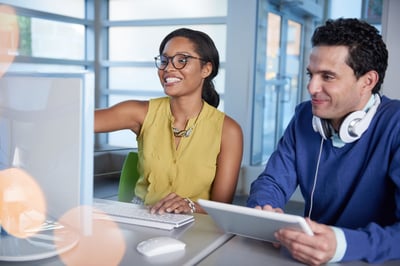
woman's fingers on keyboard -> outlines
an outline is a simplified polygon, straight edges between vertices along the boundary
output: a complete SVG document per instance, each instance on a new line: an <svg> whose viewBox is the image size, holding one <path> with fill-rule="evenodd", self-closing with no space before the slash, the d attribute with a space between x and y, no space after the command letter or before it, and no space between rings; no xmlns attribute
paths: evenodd
<svg viewBox="0 0 400 266"><path fill-rule="evenodd" d="M185 200L181 197L174 193L171 193L151 207L150 211L152 212L150 213L157 213L161 214L166 212L171 213L183 213L190 212L190 208Z"/></svg>
<svg viewBox="0 0 400 266"><path fill-rule="evenodd" d="M165 197L158 202L150 208L150 212L153 213L157 213L161 214L167 212L166 210L170 205L170 201L174 199L176 197L175 193L171 193Z"/></svg>
<svg viewBox="0 0 400 266"><path fill-rule="evenodd" d="M176 195L174 195L174 197L169 199L164 202L162 207L164 212L173 213L178 213L182 212L181 209L183 205L181 204L184 202L183 198L180 197Z"/></svg>

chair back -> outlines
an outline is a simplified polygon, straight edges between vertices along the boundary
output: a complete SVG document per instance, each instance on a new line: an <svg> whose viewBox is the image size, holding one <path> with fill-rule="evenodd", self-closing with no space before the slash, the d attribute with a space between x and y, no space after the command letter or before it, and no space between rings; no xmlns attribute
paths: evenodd
<svg viewBox="0 0 400 266"><path fill-rule="evenodd" d="M124 161L120 177L118 191L118 201L127 202L131 202L135 194L135 189L136 183L139 177L137 166L138 160L138 153L134 151L130 151L127 155Z"/></svg>

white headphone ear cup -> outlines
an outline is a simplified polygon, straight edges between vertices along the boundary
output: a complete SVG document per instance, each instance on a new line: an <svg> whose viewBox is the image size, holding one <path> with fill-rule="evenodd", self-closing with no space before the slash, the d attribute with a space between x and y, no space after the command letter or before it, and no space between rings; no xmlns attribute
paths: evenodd
<svg viewBox="0 0 400 266"><path fill-rule="evenodd" d="M356 140L360 138L363 132L361 132L358 134L355 133L354 128L359 125L356 124L365 122L361 120L365 117L366 113L363 111L355 111L347 116L340 126L339 135L340 138L343 142L348 143L354 142Z"/></svg>
<svg viewBox="0 0 400 266"><path fill-rule="evenodd" d="M327 138L324 128L322 119L316 116L313 116L312 120L312 124L314 131L319 133L325 141Z"/></svg>
<svg viewBox="0 0 400 266"><path fill-rule="evenodd" d="M374 98L374 103L368 111L369 112L361 111L356 111L350 114L345 118L340 127L339 132L339 136L341 140L345 143L350 143L360 138L362 134L366 131L370 124L380 104L381 100L379 95L375 93ZM316 116L313 116L312 121L312 125L315 132L319 132L322 137L326 140L332 136L332 132L328 121L320 118Z"/></svg>

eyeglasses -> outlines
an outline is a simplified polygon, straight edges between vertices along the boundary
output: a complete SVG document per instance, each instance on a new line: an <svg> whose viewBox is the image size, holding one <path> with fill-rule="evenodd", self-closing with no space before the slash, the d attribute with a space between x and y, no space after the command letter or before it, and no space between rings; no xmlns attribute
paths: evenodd
<svg viewBox="0 0 400 266"><path fill-rule="evenodd" d="M205 62L205 60L201 58L183 54L176 54L175 56L169 57L164 55L160 55L154 58L155 60L155 64L158 69L162 70L166 69L167 66L169 62L171 62L175 69L179 70L184 68L186 65L188 61L188 59L197 59Z"/></svg>

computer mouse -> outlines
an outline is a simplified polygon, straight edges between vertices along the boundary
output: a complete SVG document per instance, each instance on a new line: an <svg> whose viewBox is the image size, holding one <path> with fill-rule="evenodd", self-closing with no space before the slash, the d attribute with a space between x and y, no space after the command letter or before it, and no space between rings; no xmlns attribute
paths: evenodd
<svg viewBox="0 0 400 266"><path fill-rule="evenodd" d="M184 250L186 245L185 243L179 240L172 237L162 236L158 237L155 237L145 240L141 242L137 245L137 249L138 251L146 256L150 257L165 254L174 252L182 250Z"/></svg>

